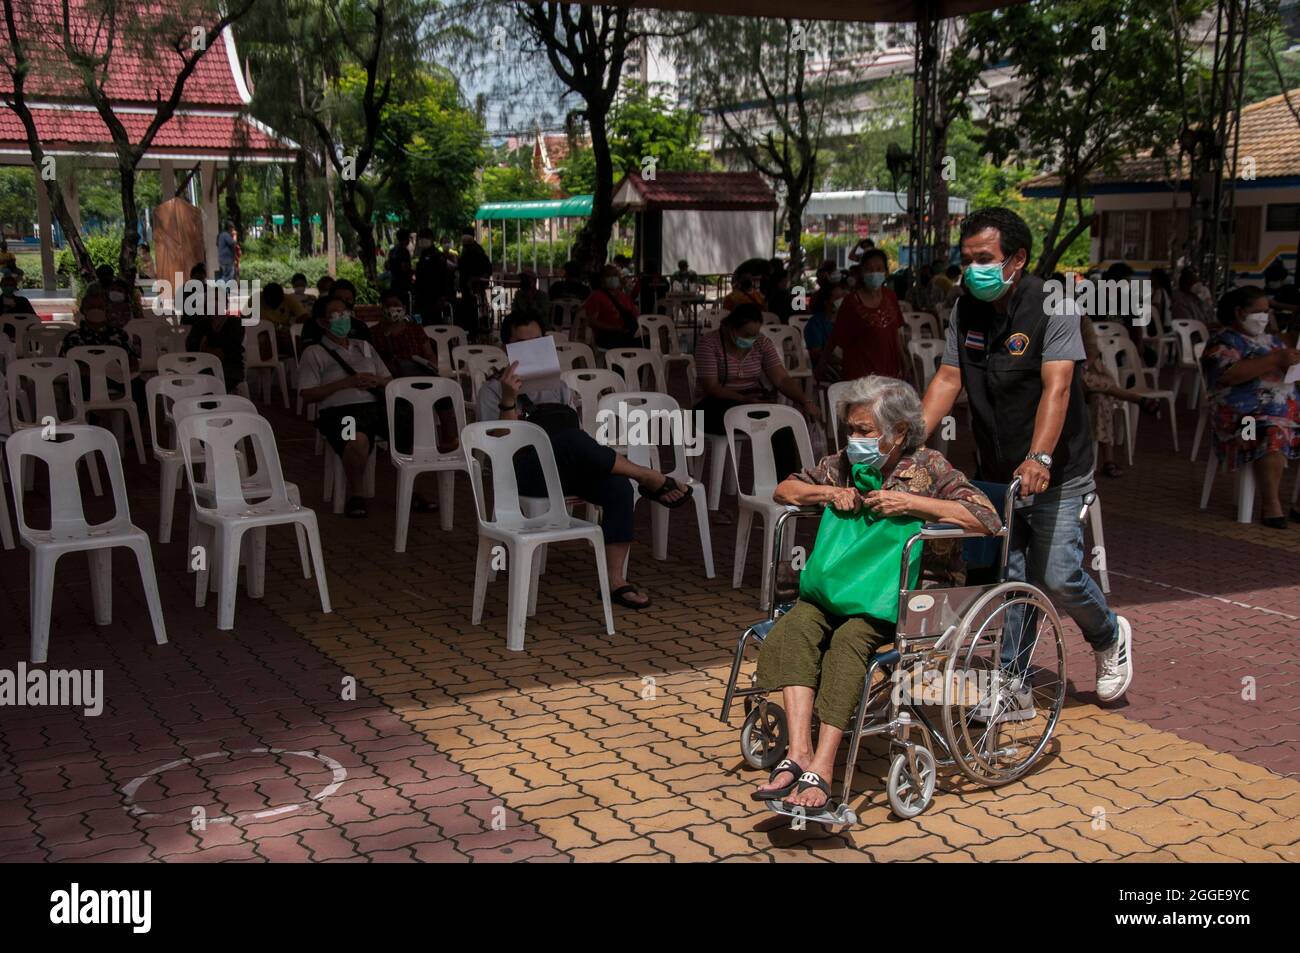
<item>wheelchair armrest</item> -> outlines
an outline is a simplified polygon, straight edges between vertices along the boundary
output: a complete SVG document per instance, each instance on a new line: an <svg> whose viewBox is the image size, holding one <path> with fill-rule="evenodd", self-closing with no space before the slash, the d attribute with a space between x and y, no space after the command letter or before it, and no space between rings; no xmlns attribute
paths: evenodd
<svg viewBox="0 0 1300 953"><path fill-rule="evenodd" d="M928 523L922 527L920 534L923 539L954 538L962 538L979 536L987 534L970 532L954 525L938 523Z"/></svg>

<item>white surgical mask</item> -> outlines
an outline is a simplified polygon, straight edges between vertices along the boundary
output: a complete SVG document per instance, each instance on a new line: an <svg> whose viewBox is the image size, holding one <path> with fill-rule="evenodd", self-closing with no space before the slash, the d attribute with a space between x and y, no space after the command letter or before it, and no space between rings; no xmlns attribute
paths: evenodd
<svg viewBox="0 0 1300 953"><path fill-rule="evenodd" d="M1244 333L1250 337L1257 337L1263 334L1267 328L1269 317L1267 313L1254 312L1246 315L1241 319L1240 324Z"/></svg>
<svg viewBox="0 0 1300 953"><path fill-rule="evenodd" d="M125 293L118 291L111 291L108 296L110 300L116 303L119 303L125 300Z"/></svg>

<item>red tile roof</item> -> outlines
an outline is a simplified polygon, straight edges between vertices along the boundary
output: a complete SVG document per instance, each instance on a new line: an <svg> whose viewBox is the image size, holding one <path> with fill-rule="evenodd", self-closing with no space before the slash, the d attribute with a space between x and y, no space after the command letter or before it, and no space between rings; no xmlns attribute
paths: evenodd
<svg viewBox="0 0 1300 953"><path fill-rule="evenodd" d="M1286 178L1300 175L1300 127L1282 94L1243 107L1241 114L1238 148L1242 163L1253 158L1255 179ZM1089 187L1130 184L1172 184L1176 177L1186 180L1191 171L1188 161L1184 157L1178 170L1179 156L1175 145L1167 157L1154 156L1149 150L1121 161L1113 172L1099 171L1088 178ZM1060 179L1054 172L1035 177L1022 185L1022 190L1053 191L1060 192ZM1230 128L1227 139L1229 169L1234 137ZM1287 93L1293 103L1300 102L1300 87ZM1238 176L1247 170L1243 164L1239 164Z"/></svg>
<svg viewBox="0 0 1300 953"><path fill-rule="evenodd" d="M175 5L165 0L148 0L140 3L116 4L116 20L99 17L85 0L69 0L69 27L76 47L102 55L113 39L104 88L115 104L151 104L169 95L182 65L176 46L181 44L188 58L193 28L217 21L215 2L201 19L192 13L182 16ZM19 33L33 68L24 87L29 101L85 100L84 88L62 48L63 0L12 0ZM239 109L247 103L233 66L228 33L206 38L209 46L185 85L183 102L188 105ZM0 58L12 61L6 29L0 31ZM8 74L0 70L0 95L13 89Z"/></svg>
<svg viewBox="0 0 1300 953"><path fill-rule="evenodd" d="M242 116L183 113L178 112L158 131L148 155L166 157L167 152L182 155L216 152L223 156L228 154L235 143L239 153L290 159L295 155L291 145L277 138L264 127ZM42 107L31 110L45 149L57 152L61 150L85 151L89 149L112 150L111 137L99 114L91 109L62 107ZM11 110L0 110L0 149L28 150L28 144L21 122ZM138 143L153 116L142 112L117 112L118 117L125 127L133 142Z"/></svg>
<svg viewBox="0 0 1300 953"><path fill-rule="evenodd" d="M625 197L631 199L627 189L638 194L640 202L626 201L622 204L642 204L653 210L691 209L704 210L775 210L778 206L775 194L759 172L681 172L657 171L653 179L644 179L637 173L630 174L615 188L616 204Z"/></svg>

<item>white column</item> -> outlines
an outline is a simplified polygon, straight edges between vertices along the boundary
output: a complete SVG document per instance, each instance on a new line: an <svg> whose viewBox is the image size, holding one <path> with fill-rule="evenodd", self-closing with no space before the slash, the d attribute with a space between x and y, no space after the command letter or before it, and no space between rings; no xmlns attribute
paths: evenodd
<svg viewBox="0 0 1300 953"><path fill-rule="evenodd" d="M220 228L217 189L217 169L215 161L203 161L198 168L201 180L199 184L205 247L205 260L209 278L214 278L218 267L217 238Z"/></svg>
<svg viewBox="0 0 1300 953"><path fill-rule="evenodd" d="M53 243L53 227L50 203L45 184L41 179L39 170L33 167L36 180L36 188L38 212L38 224L40 235L40 248L43 290L48 294L56 289L56 276Z"/></svg>

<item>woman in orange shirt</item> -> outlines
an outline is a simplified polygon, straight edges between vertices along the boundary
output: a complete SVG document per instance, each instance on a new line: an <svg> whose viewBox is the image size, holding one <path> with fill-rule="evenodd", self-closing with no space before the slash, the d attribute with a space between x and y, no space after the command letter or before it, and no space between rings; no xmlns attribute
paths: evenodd
<svg viewBox="0 0 1300 953"><path fill-rule="evenodd" d="M609 264L602 269L601 283L584 302L584 309L588 323L593 331L596 346L602 349L620 348L637 346L637 332L639 312L633 299L622 290L622 279L617 265Z"/></svg>

